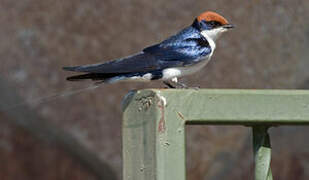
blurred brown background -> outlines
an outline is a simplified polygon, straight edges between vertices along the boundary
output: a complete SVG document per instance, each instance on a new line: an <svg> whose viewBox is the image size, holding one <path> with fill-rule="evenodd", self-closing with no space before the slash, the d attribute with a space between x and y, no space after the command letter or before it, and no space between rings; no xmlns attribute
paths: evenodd
<svg viewBox="0 0 309 180"><path fill-rule="evenodd" d="M217 0L213 1L193 0L171 1L160 0L154 1L130 0L62 0L0 0L0 121L0 180L13 180L18 179L27 180L112 179L122 180L121 137L121 99L131 89L163 87L159 82L149 84L137 83L122 83L111 85L103 85L98 88L80 92L76 89L87 88L92 82L71 83L64 80L69 73L61 70L62 66L94 63L128 55L165 38L192 23L194 17L206 10L213 10L225 16L229 21L238 27L226 34L219 40L216 51L210 63L203 71L181 80L192 86L200 86L204 88L280 88L284 89L309 88L309 0L282 1L278 0L254 1ZM208 180L229 179L253 179L253 165L250 129L245 127L227 126L189 126L187 136L187 171L189 180L202 179ZM277 127L270 130L273 149L272 166L274 179L286 180L293 179L302 180L309 179L309 152L308 141L309 133L307 127Z"/></svg>

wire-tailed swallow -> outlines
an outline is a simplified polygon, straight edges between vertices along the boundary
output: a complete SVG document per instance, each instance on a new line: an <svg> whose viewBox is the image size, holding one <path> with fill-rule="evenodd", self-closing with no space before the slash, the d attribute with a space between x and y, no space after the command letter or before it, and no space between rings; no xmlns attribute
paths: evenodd
<svg viewBox="0 0 309 180"><path fill-rule="evenodd" d="M222 16L214 12L207 11L201 14L194 20L193 24L187 27L176 34L159 43L144 49L139 53L126 57L103 63L70 67L63 67L64 70L80 72L84 72L84 74L68 77L67 80L72 81L87 79L91 79L99 82L110 83L127 80L137 80L142 81L161 80L170 87L175 87L169 82L171 81L182 87L185 86L178 82L177 78L194 73L202 69L209 61L216 47L215 41L222 33L234 27Z"/></svg>

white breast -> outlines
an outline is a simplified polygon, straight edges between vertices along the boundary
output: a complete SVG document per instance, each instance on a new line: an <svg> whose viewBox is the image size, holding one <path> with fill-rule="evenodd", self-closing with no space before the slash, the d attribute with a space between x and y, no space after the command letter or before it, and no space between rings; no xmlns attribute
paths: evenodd
<svg viewBox="0 0 309 180"><path fill-rule="evenodd" d="M177 77L181 77L183 76L192 74L200 70L201 69L209 62L210 56L208 58L197 64L191 66L181 67L170 68L164 69L162 73L163 73L163 78L161 79L166 80L171 79Z"/></svg>

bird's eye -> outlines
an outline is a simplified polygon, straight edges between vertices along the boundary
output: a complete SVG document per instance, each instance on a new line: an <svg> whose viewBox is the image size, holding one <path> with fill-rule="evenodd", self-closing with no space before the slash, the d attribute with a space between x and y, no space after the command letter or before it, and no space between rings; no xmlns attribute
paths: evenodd
<svg viewBox="0 0 309 180"><path fill-rule="evenodd" d="M218 27L222 25L220 22L216 21L210 21L206 23L208 24L214 28L214 27Z"/></svg>

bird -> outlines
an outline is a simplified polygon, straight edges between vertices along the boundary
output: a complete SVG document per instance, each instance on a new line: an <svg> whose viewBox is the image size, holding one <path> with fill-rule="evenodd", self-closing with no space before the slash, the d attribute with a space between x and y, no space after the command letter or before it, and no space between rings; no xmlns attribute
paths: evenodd
<svg viewBox="0 0 309 180"><path fill-rule="evenodd" d="M195 18L192 24L186 27L177 33L169 37L161 42L145 48L141 51L135 54L125 57L101 63L77 66L73 66L63 67L64 70L84 73L67 77L67 81L76 81L90 79L98 83L113 83L123 81L140 81L149 82L155 80L162 80L164 84L168 86L168 88L187 88L188 86L178 81L178 78L189 75L201 70L210 60L216 47L216 41L223 33L235 27L234 25L229 23L224 17L213 11L205 11Z"/></svg>

